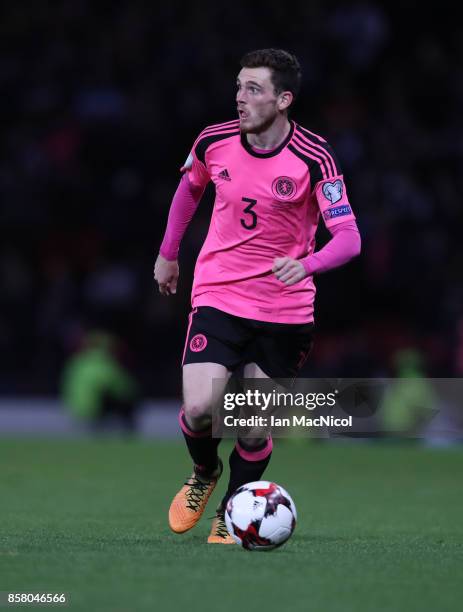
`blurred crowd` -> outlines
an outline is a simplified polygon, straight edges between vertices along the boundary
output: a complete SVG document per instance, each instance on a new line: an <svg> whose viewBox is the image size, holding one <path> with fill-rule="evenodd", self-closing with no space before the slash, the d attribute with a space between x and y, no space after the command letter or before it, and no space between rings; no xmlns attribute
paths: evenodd
<svg viewBox="0 0 463 612"><path fill-rule="evenodd" d="M319 276L316 308L317 344L304 372L308 375L347 376L393 375L394 354L408 348L421 354L425 373L432 376L463 376L463 257L462 253L463 139L462 23L449 14L421 6L418 14L411 5L368 2L281 2L185 3L175 2L63 0L59 2L6 2L0 10L0 106L3 126L0 147L0 394L48 394L57 392L65 365L92 329L117 337L125 366L138 382L143 396L168 397L180 391L179 367L185 334L194 261L207 231L214 193L209 187L181 248L179 294L161 299L151 276L181 167L197 134L207 125L235 118L235 80L241 56L250 49L274 46L296 53L303 67L302 92L292 114L297 122L328 139L338 154L363 240L362 257L344 268ZM330 238L325 228L319 227L318 246Z"/></svg>

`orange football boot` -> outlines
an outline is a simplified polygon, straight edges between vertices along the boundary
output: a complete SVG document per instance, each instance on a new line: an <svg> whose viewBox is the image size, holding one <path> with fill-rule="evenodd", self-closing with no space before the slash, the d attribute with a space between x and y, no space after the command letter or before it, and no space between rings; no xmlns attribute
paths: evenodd
<svg viewBox="0 0 463 612"><path fill-rule="evenodd" d="M224 514L224 510L219 507L216 511L216 514L213 520L210 534L208 538L207 542L211 544L235 544L236 542L229 533L225 521Z"/></svg>
<svg viewBox="0 0 463 612"><path fill-rule="evenodd" d="M211 477L206 477L194 471L192 475L176 495L171 504L169 511L169 525L172 531L176 533L183 533L191 529L198 522L204 511L208 501L223 471L223 464L219 458L218 466L215 474Z"/></svg>

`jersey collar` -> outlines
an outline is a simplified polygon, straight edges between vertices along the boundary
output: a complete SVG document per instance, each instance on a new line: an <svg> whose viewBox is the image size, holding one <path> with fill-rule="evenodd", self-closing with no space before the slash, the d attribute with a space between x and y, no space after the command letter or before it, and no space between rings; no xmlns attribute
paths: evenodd
<svg viewBox="0 0 463 612"><path fill-rule="evenodd" d="M248 142L245 134L243 133L240 134L241 144L249 154L255 157L260 158L268 158L277 155L285 148L292 138L294 131L294 122L290 119L290 130L288 134L284 140L280 144L277 148L265 153L260 153L254 150Z"/></svg>

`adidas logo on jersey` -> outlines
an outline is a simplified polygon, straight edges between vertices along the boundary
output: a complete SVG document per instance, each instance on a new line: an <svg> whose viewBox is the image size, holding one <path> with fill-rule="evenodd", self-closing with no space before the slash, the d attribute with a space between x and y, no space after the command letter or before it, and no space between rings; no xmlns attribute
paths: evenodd
<svg viewBox="0 0 463 612"><path fill-rule="evenodd" d="M221 178L228 181L231 181L231 178L229 174L227 169L224 169L217 175Z"/></svg>

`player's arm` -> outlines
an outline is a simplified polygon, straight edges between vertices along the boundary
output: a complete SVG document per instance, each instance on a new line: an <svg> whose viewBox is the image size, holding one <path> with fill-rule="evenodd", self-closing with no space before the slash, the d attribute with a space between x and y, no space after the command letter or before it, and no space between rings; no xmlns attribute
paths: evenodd
<svg viewBox="0 0 463 612"><path fill-rule="evenodd" d="M332 238L321 250L300 260L304 267L306 275L311 275L324 272L342 266L360 254L361 248L361 237L355 220L352 220L339 223L329 228Z"/></svg>
<svg viewBox="0 0 463 612"><path fill-rule="evenodd" d="M355 218L348 200L342 175L317 183L314 193L327 228L331 234L332 238L321 250L300 260L296 260L288 257L274 259L273 271L279 279L287 285L293 285L309 275L325 272L343 265L360 254L361 240Z"/></svg>
<svg viewBox="0 0 463 612"><path fill-rule="evenodd" d="M319 251L300 260L293 259L288 257L276 258L274 261L273 271L279 279L287 285L293 285L309 275L325 272L343 265L355 257L360 253L361 243L360 235L355 221L349 221L338 224L329 230L333 238Z"/></svg>
<svg viewBox="0 0 463 612"><path fill-rule="evenodd" d="M175 294L179 275L178 254L181 241L195 213L207 183L210 179L206 169L202 163L197 160L192 151L181 170L183 174L171 204L166 230L154 268L154 278L158 283L161 295Z"/></svg>
<svg viewBox="0 0 463 612"><path fill-rule="evenodd" d="M175 294L176 290L179 273L178 258L178 253L181 241L187 228L197 209L202 193L201 191L194 188L190 182L186 171L182 177L171 204L166 230L154 268L154 278L158 282L160 293L163 295Z"/></svg>

